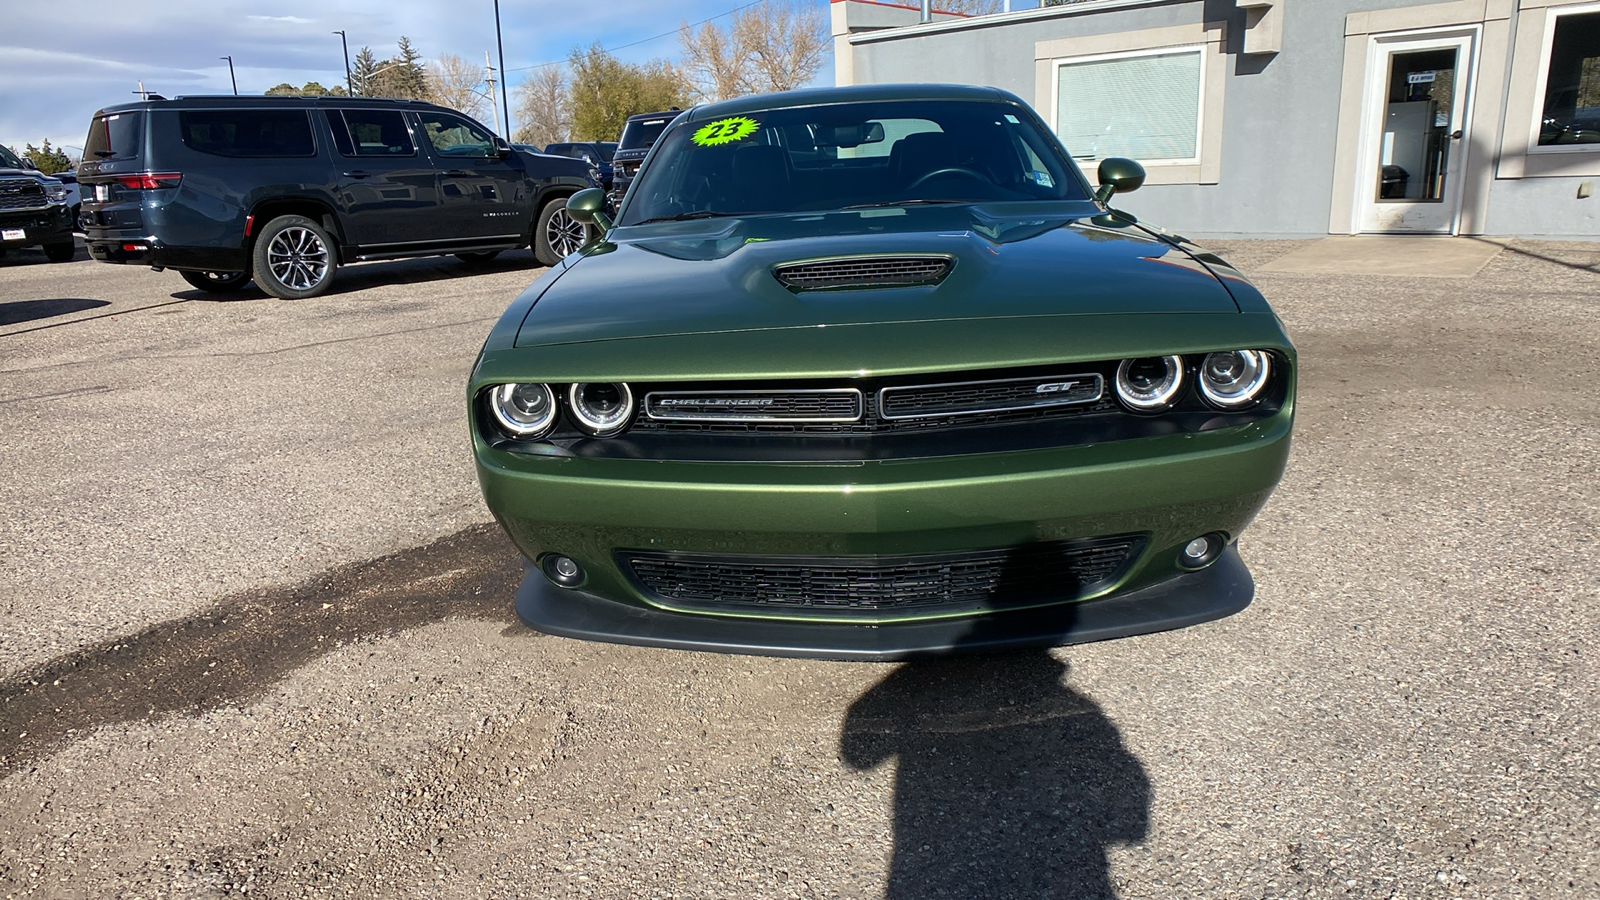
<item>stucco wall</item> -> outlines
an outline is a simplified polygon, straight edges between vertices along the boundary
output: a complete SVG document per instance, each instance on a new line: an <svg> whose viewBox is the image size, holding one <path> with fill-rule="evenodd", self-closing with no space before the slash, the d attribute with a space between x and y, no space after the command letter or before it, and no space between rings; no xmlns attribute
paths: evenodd
<svg viewBox="0 0 1600 900"><path fill-rule="evenodd" d="M1180 0L1118 5L1112 2L984 18L934 29L900 29L859 37L849 45L854 83L953 82L993 85L1016 93L1050 119L1047 96L1041 104L1035 78L1035 45L1042 41L1213 22L1225 23L1227 56L1220 177L1217 184L1152 184L1117 201L1122 207L1179 231L1216 234L1311 235L1328 233L1334 208L1335 156L1338 149L1341 82L1345 68L1346 16L1351 12L1424 6L1436 0L1285 0L1281 54L1241 55L1244 15L1230 0ZM1600 235L1600 199L1575 199L1582 177L1489 179L1485 166L1479 191L1488 190L1487 211L1470 229L1492 234ZM1500 143L1500 120L1474 122L1474 152L1495 153ZM1350 191L1347 174L1339 190Z"/></svg>

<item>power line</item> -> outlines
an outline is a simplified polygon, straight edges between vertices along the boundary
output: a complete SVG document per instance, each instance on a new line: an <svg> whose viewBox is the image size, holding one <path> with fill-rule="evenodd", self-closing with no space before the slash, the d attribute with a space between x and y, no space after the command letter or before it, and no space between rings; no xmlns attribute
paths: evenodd
<svg viewBox="0 0 1600 900"><path fill-rule="evenodd" d="M754 0L754 1L700 21L657 35L612 48L601 47L607 52L615 52L678 34L685 28L695 28L710 22L733 14L761 3L766 0ZM522 67L515 67L506 69L506 73L536 69L556 65L561 65L565 61L554 61Z"/></svg>

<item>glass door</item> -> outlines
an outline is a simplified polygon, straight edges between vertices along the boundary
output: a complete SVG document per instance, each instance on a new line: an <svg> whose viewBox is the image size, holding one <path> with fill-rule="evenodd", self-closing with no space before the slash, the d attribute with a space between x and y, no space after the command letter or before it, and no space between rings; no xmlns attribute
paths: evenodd
<svg viewBox="0 0 1600 900"><path fill-rule="evenodd" d="M1362 190L1362 230L1366 232L1451 233L1460 208L1464 123L1470 73L1471 35L1440 38L1378 40L1376 65L1369 80L1369 144Z"/></svg>

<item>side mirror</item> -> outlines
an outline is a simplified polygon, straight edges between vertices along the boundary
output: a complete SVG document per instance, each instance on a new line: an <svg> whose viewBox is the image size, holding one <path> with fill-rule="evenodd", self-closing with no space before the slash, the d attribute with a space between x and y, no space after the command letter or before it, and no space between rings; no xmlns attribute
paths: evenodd
<svg viewBox="0 0 1600 900"><path fill-rule="evenodd" d="M579 191L567 199L566 208L572 219L584 225L594 225L600 230L600 240L612 229L613 223L606 211L606 194L601 188L590 188Z"/></svg>
<svg viewBox="0 0 1600 900"><path fill-rule="evenodd" d="M1135 161L1123 158L1107 158L1099 164L1097 174L1099 185L1095 198L1104 204L1115 194L1132 192L1142 186L1146 177L1146 172L1142 165Z"/></svg>
<svg viewBox="0 0 1600 900"><path fill-rule="evenodd" d="M24 156L19 158L24 169L37 171L38 167L31 158Z"/></svg>
<svg viewBox="0 0 1600 900"><path fill-rule="evenodd" d="M508 143L501 139L497 138L495 143L497 156L502 159L508 158L512 154L512 149Z"/></svg>

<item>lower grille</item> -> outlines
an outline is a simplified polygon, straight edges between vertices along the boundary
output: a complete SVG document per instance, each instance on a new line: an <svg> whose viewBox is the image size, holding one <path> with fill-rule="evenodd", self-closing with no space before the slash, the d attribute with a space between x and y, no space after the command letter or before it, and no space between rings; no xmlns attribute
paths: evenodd
<svg viewBox="0 0 1600 900"><path fill-rule="evenodd" d="M713 612L812 616L832 618L890 618L926 614L999 610L1074 600L1110 585L1126 571L1145 541L1142 536L1130 535L1079 542L1055 542L976 552L892 557L756 557L620 552L617 556L641 587L670 606Z"/></svg>

